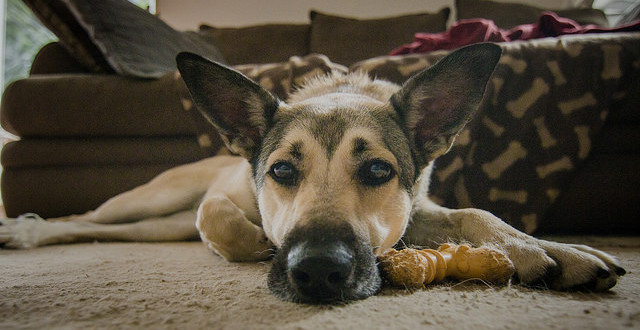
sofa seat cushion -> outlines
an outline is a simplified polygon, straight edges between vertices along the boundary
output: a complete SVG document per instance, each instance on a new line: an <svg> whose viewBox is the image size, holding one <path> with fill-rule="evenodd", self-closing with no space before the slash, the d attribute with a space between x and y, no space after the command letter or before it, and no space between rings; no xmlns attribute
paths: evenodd
<svg viewBox="0 0 640 330"><path fill-rule="evenodd" d="M174 74L168 74L157 80L147 80L133 79L112 75L67 74L69 75L36 75L10 84L4 92L0 117L4 129L20 137L75 136L155 136L196 135L196 129L189 114L185 112L179 95L180 89Z"/></svg>
<svg viewBox="0 0 640 330"><path fill-rule="evenodd" d="M586 233L602 235L607 234L620 234L631 235L640 233L640 222L637 216L640 212L640 194L638 194L638 183L640 183L640 154L593 154L576 173L575 178L565 187L565 191L545 214L545 220L540 223L539 233L554 233L573 234Z"/></svg>
<svg viewBox="0 0 640 330"><path fill-rule="evenodd" d="M195 136L186 136L182 137L134 138L92 138L76 139L72 138L24 139L7 143L3 148L1 158L1 164L4 169L19 168L81 166L112 166L121 165L183 163L194 162L207 156L200 147Z"/></svg>
<svg viewBox="0 0 640 330"><path fill-rule="evenodd" d="M156 138L66 139L25 139L7 144L2 151L2 196L7 215L13 217L29 212L34 212L46 218L85 212L98 206L110 197L143 184L165 170L204 158L204 154L195 137Z"/></svg>
<svg viewBox="0 0 640 330"><path fill-rule="evenodd" d="M636 122L618 123L608 119L601 132L595 141L593 141L592 154L616 154L620 155L625 154L631 154L640 155L640 123Z"/></svg>
<svg viewBox="0 0 640 330"><path fill-rule="evenodd" d="M168 164L148 164L105 166L78 166L56 167L16 168L4 169L2 173L2 197L7 217L15 217L25 213L35 213L45 218L82 213L97 207L113 196L146 183L161 172L179 165L166 163Z"/></svg>

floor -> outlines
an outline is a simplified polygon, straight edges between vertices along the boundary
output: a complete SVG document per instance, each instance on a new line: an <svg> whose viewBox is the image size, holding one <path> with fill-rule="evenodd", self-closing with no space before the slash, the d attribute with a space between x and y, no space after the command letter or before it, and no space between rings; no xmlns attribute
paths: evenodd
<svg viewBox="0 0 640 330"><path fill-rule="evenodd" d="M640 329L640 238L556 237L562 241L586 243L597 246L617 256L628 272L609 293L570 293L530 289L515 285L494 287L479 283L449 283L431 286L421 290L386 288L374 297L342 305L326 306L302 305L280 301L269 293L265 282L270 263L230 263L212 254L199 242L143 244L139 243L95 243L53 246L23 251L0 249L0 329L71 329L100 328L135 329L142 328L165 329L392 329Z"/></svg>

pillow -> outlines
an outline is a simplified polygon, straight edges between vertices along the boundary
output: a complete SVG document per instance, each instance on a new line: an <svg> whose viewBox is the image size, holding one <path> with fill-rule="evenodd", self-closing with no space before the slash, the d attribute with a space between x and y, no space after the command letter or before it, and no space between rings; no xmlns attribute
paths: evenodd
<svg viewBox="0 0 640 330"><path fill-rule="evenodd" d="M445 8L436 13L426 13L386 18L361 20L357 19L328 15L314 11L310 12L311 23L310 52L323 54L329 57L332 61L345 65L349 65L368 58L387 54L398 45L411 42L415 33L420 32L440 32L446 30L446 25L450 12L450 8Z"/></svg>
<svg viewBox="0 0 640 330"><path fill-rule="evenodd" d="M624 10L616 10L615 6L620 4L615 2L611 2L602 9L607 12L614 12L610 17L612 21L612 25L619 26L623 26L634 22L640 19L640 2L635 3L629 3ZM612 10L608 10L610 6Z"/></svg>
<svg viewBox="0 0 640 330"><path fill-rule="evenodd" d="M546 8L549 10L567 9L582 8L591 8L593 4L594 0L493 0L501 3L518 3L526 5L535 6Z"/></svg>
<svg viewBox="0 0 640 330"><path fill-rule="evenodd" d="M59 38L59 43L82 65L91 72L99 73L114 72L111 68L102 55L100 51L91 40L88 35L73 16L69 9L68 5L63 1L31 0L22 0L32 11L37 18L51 31Z"/></svg>
<svg viewBox="0 0 640 330"><path fill-rule="evenodd" d="M210 37L230 65L272 63L287 61L290 56L301 56L309 54L309 25L283 24L270 24L237 28L219 28L206 25L200 26L200 31Z"/></svg>
<svg viewBox="0 0 640 330"><path fill-rule="evenodd" d="M515 3L503 3L485 0L456 0L456 5L458 20L476 18L483 18L493 20L497 26L503 29L510 29L518 25L535 23L542 12L548 10L546 9ZM582 25L593 24L603 27L608 27L609 24L605 14L600 10L592 8L579 8L575 9L553 10L559 16L571 19Z"/></svg>
<svg viewBox="0 0 640 330"><path fill-rule="evenodd" d="M60 41L79 62L94 72L113 72L127 76L146 78L157 78L170 71L176 71L175 56L181 51L190 51L217 61L224 60L213 44L207 43L203 37L194 32L180 32L173 29L156 17L125 0L24 0L44 25L57 35Z"/></svg>

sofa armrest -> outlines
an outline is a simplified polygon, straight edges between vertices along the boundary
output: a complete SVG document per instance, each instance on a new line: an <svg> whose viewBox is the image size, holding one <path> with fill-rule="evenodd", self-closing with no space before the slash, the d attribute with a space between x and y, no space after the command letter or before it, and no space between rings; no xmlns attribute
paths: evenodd
<svg viewBox="0 0 640 330"><path fill-rule="evenodd" d="M52 42L42 47L38 52L35 57L30 70L30 75L45 74L68 73L89 73L89 71L80 63L58 42Z"/></svg>
<svg viewBox="0 0 640 330"><path fill-rule="evenodd" d="M158 79L149 80L135 79L114 75L82 74L66 73L64 74L34 75L25 79L15 81L8 85L3 94L0 115L0 122L5 130L23 138L27 137L100 136L163 136L196 135L196 129L189 115L184 109L180 94L181 82L173 72Z"/></svg>

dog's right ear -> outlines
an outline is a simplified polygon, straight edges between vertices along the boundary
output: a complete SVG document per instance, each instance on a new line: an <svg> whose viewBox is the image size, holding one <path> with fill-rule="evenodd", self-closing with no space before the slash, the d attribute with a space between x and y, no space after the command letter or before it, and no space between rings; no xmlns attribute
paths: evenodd
<svg viewBox="0 0 640 330"><path fill-rule="evenodd" d="M249 159L260 146L261 141L274 116L279 104L279 100L266 90L242 74L232 69L210 61L200 56L182 51L176 58L178 68L197 107L209 122L215 126L230 151Z"/></svg>

